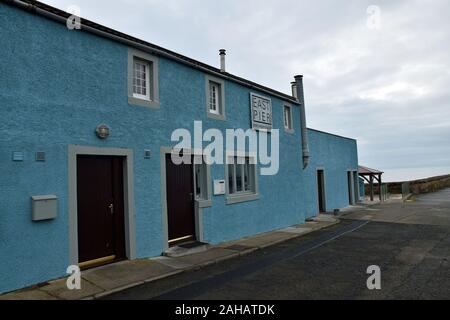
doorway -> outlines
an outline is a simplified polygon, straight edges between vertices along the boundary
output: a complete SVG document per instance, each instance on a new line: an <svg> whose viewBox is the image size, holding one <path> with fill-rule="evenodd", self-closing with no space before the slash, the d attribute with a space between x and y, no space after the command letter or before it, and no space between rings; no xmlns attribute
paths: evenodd
<svg viewBox="0 0 450 320"><path fill-rule="evenodd" d="M359 182L359 178L358 173L357 171L353 171L353 178L354 188L353 186L354 194L354 202L355 204L359 202L360 200L360 195Z"/></svg>
<svg viewBox="0 0 450 320"><path fill-rule="evenodd" d="M348 189L349 205L353 205L354 203L354 197L353 184L352 173L351 171L347 171L347 181Z"/></svg>
<svg viewBox="0 0 450 320"><path fill-rule="evenodd" d="M184 242L197 240L196 235L195 203L194 194L193 165L183 163L178 165L174 164L171 158L171 154L167 153L165 156L166 182L167 212L168 241L171 246Z"/></svg>
<svg viewBox="0 0 450 320"><path fill-rule="evenodd" d="M124 194L123 167L124 158L119 156L77 155L77 222L78 244L78 260L80 268L84 269L126 259L125 244Z"/></svg>
<svg viewBox="0 0 450 320"><path fill-rule="evenodd" d="M319 213L321 213L326 212L325 187L324 174L324 170L317 170L317 177L318 195Z"/></svg>

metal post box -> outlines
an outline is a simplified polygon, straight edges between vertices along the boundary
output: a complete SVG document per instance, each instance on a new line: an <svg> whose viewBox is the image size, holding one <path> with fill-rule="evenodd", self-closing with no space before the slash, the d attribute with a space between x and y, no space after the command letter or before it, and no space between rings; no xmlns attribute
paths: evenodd
<svg viewBox="0 0 450 320"><path fill-rule="evenodd" d="M56 218L57 214L57 196L53 195L42 195L38 196L31 196L32 206L32 221L38 221L52 219Z"/></svg>

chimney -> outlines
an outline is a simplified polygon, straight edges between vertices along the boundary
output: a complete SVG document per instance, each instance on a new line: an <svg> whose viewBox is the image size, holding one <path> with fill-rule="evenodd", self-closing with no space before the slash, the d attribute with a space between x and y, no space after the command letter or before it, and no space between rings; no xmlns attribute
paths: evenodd
<svg viewBox="0 0 450 320"><path fill-rule="evenodd" d="M297 93L296 82L294 81L295 82L291 82L291 84L292 96L297 99L298 99Z"/></svg>
<svg viewBox="0 0 450 320"><path fill-rule="evenodd" d="M226 72L225 65L225 61L226 51L225 49L221 49L219 50L220 62L220 68L221 72Z"/></svg>
<svg viewBox="0 0 450 320"><path fill-rule="evenodd" d="M293 78L295 78L295 91L293 88L293 95L295 92L296 97L300 104L301 129L302 146L302 150L303 168L304 170L308 166L310 154L309 156L309 150L307 134L306 118L305 105L304 97L303 82L303 75L298 75Z"/></svg>

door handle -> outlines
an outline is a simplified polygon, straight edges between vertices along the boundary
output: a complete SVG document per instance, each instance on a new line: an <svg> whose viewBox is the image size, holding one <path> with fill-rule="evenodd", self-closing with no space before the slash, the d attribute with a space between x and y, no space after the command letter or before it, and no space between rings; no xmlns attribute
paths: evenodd
<svg viewBox="0 0 450 320"><path fill-rule="evenodd" d="M110 213L113 214L114 212L114 206L112 203L107 207L110 209Z"/></svg>

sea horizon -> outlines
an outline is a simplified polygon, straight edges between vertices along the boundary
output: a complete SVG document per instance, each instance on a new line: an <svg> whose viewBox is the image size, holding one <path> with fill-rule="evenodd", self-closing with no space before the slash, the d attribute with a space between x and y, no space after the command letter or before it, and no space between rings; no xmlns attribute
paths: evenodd
<svg viewBox="0 0 450 320"><path fill-rule="evenodd" d="M450 166L446 167L426 167L404 168L397 168L379 169L384 172L382 178L383 182L397 182L410 181L427 178L449 174L450 174Z"/></svg>

